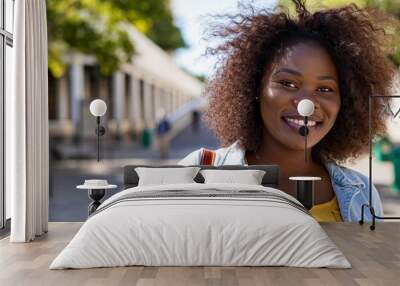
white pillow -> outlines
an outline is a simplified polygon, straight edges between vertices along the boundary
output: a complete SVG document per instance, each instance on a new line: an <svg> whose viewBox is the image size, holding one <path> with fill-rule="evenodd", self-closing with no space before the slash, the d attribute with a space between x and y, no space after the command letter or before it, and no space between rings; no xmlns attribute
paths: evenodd
<svg viewBox="0 0 400 286"><path fill-rule="evenodd" d="M242 184L261 185L264 176L267 171L259 170L231 170L209 169L199 171L204 178L206 183L235 183Z"/></svg>
<svg viewBox="0 0 400 286"><path fill-rule="evenodd" d="M139 178L138 186L155 185L172 184L195 183L194 179L201 168L197 167L190 167L168 168L156 168L140 167L136 167L135 170L138 174Z"/></svg>

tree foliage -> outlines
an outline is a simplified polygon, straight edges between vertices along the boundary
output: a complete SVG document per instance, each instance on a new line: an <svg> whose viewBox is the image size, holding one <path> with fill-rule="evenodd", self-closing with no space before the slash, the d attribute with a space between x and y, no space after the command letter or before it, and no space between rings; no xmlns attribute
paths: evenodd
<svg viewBox="0 0 400 286"><path fill-rule="evenodd" d="M84 54L93 55L97 61L103 74L111 74L122 62L130 62L135 51L134 46L125 28L127 24L133 25L140 31L146 35L162 48L166 50L172 50L186 46L179 30L174 24L172 14L167 4L168 0L47 0L47 15L49 42L49 69L53 76L60 77L66 71L66 64L63 58L72 52L80 52Z"/></svg>
<svg viewBox="0 0 400 286"><path fill-rule="evenodd" d="M139 30L150 38L158 45L165 50L170 51L177 50L175 49L186 47L186 44L183 39L180 30L175 26L173 16L168 5L170 1L168 0L100 0L98 1L111 3L114 9L121 11L123 11L120 20L126 19L135 25Z"/></svg>

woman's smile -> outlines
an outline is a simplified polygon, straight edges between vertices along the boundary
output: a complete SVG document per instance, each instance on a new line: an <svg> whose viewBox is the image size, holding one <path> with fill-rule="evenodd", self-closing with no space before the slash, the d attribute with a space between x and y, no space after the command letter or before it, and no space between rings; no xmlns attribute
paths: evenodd
<svg viewBox="0 0 400 286"><path fill-rule="evenodd" d="M301 136L299 132L299 128L305 125L304 123L304 119L298 119L291 117L281 117L281 120L286 127L290 130L296 132L296 134L297 134L303 138L303 136ZM323 122L314 121L312 120L308 120L307 127L309 130L309 135L307 135L312 137L313 133L317 132L322 128Z"/></svg>
<svg viewBox="0 0 400 286"><path fill-rule="evenodd" d="M299 129L303 126L305 125L304 118L304 117L299 115L294 112L293 112L288 113L286 112L280 117L285 127L292 131L296 132L299 136L304 137L299 134ZM309 136L312 136L314 133L319 131L323 126L323 120L321 116L318 116L314 114L310 116L309 116L307 120L307 127L309 130Z"/></svg>

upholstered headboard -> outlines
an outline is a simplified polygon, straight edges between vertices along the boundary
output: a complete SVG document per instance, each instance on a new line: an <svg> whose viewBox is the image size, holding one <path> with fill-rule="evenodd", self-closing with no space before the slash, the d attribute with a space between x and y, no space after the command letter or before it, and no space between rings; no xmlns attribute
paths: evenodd
<svg viewBox="0 0 400 286"><path fill-rule="evenodd" d="M199 165L191 165L196 166L202 169L211 169L234 170L238 170L255 169L267 171L263 178L262 183L263 186L278 188L279 182L279 165L252 165L248 166L238 165L225 165L221 166ZM128 165L124 167L124 189L125 189L137 186L139 178L138 175L134 169L137 167L170 168L181 168L187 166L177 165L164 165L160 166L138 165ZM204 183L204 179L199 171L194 180L199 183Z"/></svg>

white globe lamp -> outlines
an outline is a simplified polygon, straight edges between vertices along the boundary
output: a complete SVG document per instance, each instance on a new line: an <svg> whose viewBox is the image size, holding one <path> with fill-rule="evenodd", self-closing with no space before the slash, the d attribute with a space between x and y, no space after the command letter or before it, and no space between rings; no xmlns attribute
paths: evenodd
<svg viewBox="0 0 400 286"><path fill-rule="evenodd" d="M107 106L105 102L103 100L99 99L94 99L90 104L90 111L93 116L99 117L103 116L106 112L107 110Z"/></svg>
<svg viewBox="0 0 400 286"><path fill-rule="evenodd" d="M297 107L298 113L303 116L311 116L314 112L314 104L311 100L307 99L304 99L300 101Z"/></svg>

